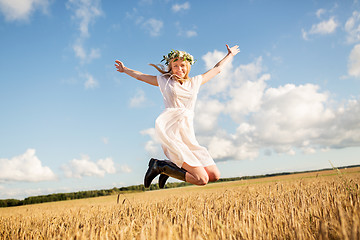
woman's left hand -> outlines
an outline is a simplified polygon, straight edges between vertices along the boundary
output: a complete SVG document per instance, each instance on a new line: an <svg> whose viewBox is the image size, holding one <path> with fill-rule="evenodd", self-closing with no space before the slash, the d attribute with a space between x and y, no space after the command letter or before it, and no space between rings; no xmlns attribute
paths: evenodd
<svg viewBox="0 0 360 240"><path fill-rule="evenodd" d="M240 52L239 46L237 45L234 46L230 48L226 43L227 51L228 49L228 54L232 54L230 55L234 56L238 53Z"/></svg>

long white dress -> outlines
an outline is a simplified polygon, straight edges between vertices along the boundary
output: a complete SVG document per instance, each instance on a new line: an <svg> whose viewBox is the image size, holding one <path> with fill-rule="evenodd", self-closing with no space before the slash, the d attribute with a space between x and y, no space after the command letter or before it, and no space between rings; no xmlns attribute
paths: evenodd
<svg viewBox="0 0 360 240"><path fill-rule="evenodd" d="M194 109L198 92L202 82L202 77L201 75L191 78L182 84L174 80L168 75L162 75L157 77L159 87L164 99L165 109L156 120L155 125L155 129L158 139L161 141L163 150L166 156L179 167L181 167L185 161L188 165L196 167L201 166L206 167L211 165L215 165L215 163L205 147L200 146L196 139L193 125Z"/></svg>

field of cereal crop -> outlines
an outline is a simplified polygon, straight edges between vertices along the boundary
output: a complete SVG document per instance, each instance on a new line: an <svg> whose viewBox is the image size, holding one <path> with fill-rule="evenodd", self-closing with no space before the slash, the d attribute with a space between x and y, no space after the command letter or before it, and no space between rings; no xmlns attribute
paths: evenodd
<svg viewBox="0 0 360 240"><path fill-rule="evenodd" d="M117 203L118 196L111 196L87 199L31 205L0 209L0 239L360 239L360 168L350 168L339 171L335 170L239 181L215 183L202 187L194 186L119 195L119 202Z"/></svg>

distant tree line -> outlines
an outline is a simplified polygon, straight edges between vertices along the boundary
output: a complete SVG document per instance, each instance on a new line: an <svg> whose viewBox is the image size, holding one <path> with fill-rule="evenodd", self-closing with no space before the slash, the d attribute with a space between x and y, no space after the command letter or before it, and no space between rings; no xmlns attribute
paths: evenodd
<svg viewBox="0 0 360 240"><path fill-rule="evenodd" d="M99 190L83 191L68 193L60 193L45 195L29 197L23 200L11 199L0 200L0 207L9 207L50 202L70 200L77 199L90 198L111 195L128 192L138 192L150 190L158 190L159 188L158 184L152 184L149 189L145 189L144 185L136 185L125 187L108 189L106 190ZM261 178L276 176L295 174L313 172L318 172L327 170L331 170L332 168L317 170L297 172L288 172L268 174L263 175L249 176L238 177L228 178L222 178L217 181L219 182L234 181ZM191 185L186 182L173 182L166 184L165 188L174 188L186 186ZM360 167L360 165L356 165L352 166L340 167L338 169L357 167Z"/></svg>
<svg viewBox="0 0 360 240"><path fill-rule="evenodd" d="M115 188L104 190L97 190L83 191L67 193L60 193L45 195L38 196L28 197L23 200L11 199L0 200L0 207L8 207L25 205L59 201L79 199L96 197L105 196L116 194L120 192L132 192L145 191L144 185L136 185L132 186L119 188ZM153 189L155 187L151 186Z"/></svg>
<svg viewBox="0 0 360 240"><path fill-rule="evenodd" d="M83 191L67 193L57 193L53 194L36 196L28 197L23 200L11 199L0 200L0 207L9 207L26 205L50 202L70 200L96 197L112 195L120 193L131 192L139 192L149 190L155 190L159 189L158 184L152 184L149 189L145 189L144 185L136 185L125 187L108 189L104 190L97 190ZM178 183L167 183L165 188L172 188L190 185L189 183L182 182Z"/></svg>

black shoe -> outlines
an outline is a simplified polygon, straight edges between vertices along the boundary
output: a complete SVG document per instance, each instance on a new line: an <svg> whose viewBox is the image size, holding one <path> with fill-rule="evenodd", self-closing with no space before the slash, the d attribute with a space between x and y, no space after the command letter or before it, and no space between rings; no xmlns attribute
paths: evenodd
<svg viewBox="0 0 360 240"><path fill-rule="evenodd" d="M157 159L151 158L148 165L149 167L145 175L144 182L145 189L146 187L147 189L150 185L152 181L155 177L161 173L161 172L158 166L157 165Z"/></svg>
<svg viewBox="0 0 360 240"><path fill-rule="evenodd" d="M158 182L159 186L161 189L164 188L165 185L167 180L167 179L170 177L164 174L160 174L159 180Z"/></svg>
<svg viewBox="0 0 360 240"><path fill-rule="evenodd" d="M155 177L160 174L164 174L171 177L175 178L179 180L185 181L186 170L180 168L175 164L169 161L159 160L152 158L149 163L149 167L145 175L144 180L144 184L145 188L148 188Z"/></svg>

